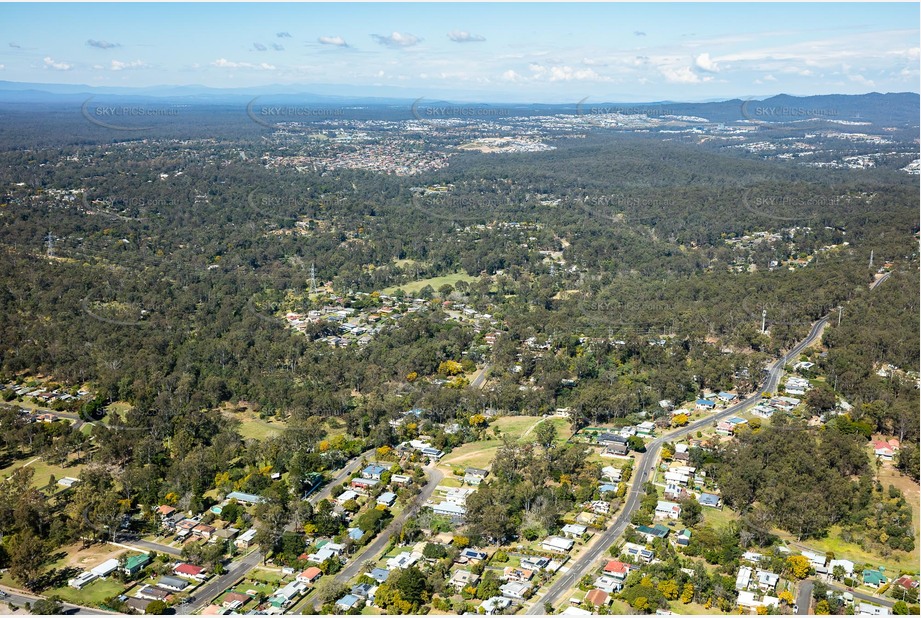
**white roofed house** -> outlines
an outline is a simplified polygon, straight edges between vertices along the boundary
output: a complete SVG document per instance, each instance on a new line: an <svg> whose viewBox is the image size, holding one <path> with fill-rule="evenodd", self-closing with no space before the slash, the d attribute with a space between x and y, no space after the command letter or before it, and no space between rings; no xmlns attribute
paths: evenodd
<svg viewBox="0 0 921 618"><path fill-rule="evenodd" d="M563 526L561 530L564 535L568 538L580 538L587 532L587 527L583 525L577 524L568 524Z"/></svg>
<svg viewBox="0 0 921 618"><path fill-rule="evenodd" d="M541 548L547 551L558 553L568 553L573 548L574 544L573 540L556 536L551 536L541 542Z"/></svg>
<svg viewBox="0 0 921 618"><path fill-rule="evenodd" d="M676 520L679 518L682 510L680 505L674 502L666 501L658 501L655 511L655 517Z"/></svg>

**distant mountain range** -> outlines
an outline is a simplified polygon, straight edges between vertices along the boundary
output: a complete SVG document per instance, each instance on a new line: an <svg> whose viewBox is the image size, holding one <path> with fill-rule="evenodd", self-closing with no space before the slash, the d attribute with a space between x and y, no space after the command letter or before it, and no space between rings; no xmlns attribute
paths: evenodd
<svg viewBox="0 0 921 618"><path fill-rule="evenodd" d="M425 106L448 105L471 107L501 107L508 116L569 113L600 113L594 110L704 117L713 122L732 122L742 120L773 122L793 122L819 118L836 121L884 123L917 126L921 104L918 93L874 93L859 95L821 95L800 97L782 94L762 99L739 98L722 101L696 102L661 101L640 103L590 101L550 104L465 102L425 99ZM155 101L159 104L238 106L259 98L259 105L280 104L399 107L407 110L419 98L406 96L368 96L367 89L356 86L324 85L304 86L278 85L238 88L214 88L198 85L179 86L121 87L0 81L0 104L71 104L93 98L94 103L124 104Z"/></svg>

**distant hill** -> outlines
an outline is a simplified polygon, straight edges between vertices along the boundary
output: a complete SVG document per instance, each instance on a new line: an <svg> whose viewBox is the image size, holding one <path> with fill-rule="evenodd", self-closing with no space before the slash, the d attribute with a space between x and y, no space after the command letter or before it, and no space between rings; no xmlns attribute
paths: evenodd
<svg viewBox="0 0 921 618"><path fill-rule="evenodd" d="M664 101L637 103L591 101L553 104L493 104L501 107L511 116L542 114L584 113L582 107L662 116L666 114L701 117L713 122L735 122L747 120L772 123L799 122L817 118L827 120L916 126L921 112L921 97L916 93L873 93L859 95L819 95L802 97L782 94L764 99L736 99L712 102L692 102ZM372 96L361 87L322 84L309 86L276 85L257 87L220 89L198 85L178 86L158 86L142 88L33 83L0 81L0 103L75 104L93 96L95 102L126 103L155 100L159 103L225 105L239 106L258 97L261 104L326 104L409 108L417 98L393 96ZM425 105L491 106L488 102L478 103L425 99Z"/></svg>

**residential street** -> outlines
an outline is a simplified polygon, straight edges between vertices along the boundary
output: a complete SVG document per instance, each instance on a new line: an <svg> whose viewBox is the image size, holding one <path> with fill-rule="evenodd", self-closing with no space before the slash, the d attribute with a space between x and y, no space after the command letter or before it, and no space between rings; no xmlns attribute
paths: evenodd
<svg viewBox="0 0 921 618"><path fill-rule="evenodd" d="M814 323L807 337L770 366L768 375L762 387L746 399L706 418L700 419L674 431L665 434L651 441L646 448L646 452L635 469L631 487L622 510L610 527L601 534L594 544L569 566L569 570L547 588L543 594L538 593L531 601L532 605L526 613L530 615L545 615L544 602L555 606L562 595L572 587L580 578L597 565L598 561L622 534L639 504L643 491L642 487L657 459L662 444L680 436L741 413L761 400L762 394L775 392L783 372L784 365L817 340L829 317L825 317Z"/></svg>
<svg viewBox="0 0 921 618"><path fill-rule="evenodd" d="M4 596L0 595L0 603L10 604L11 603L21 608L27 603L32 603L41 598L40 596L27 594L13 590L4 586L0 586L0 590L7 594ZM112 612L108 612L98 609L92 609L67 603L63 603L64 610L62 615L82 615L86 616L95 615L118 615Z"/></svg>
<svg viewBox="0 0 921 618"><path fill-rule="evenodd" d="M811 602L812 593L814 586L814 582L811 580L805 580L799 583L796 598L797 611L796 612L797 615L808 615Z"/></svg>
<svg viewBox="0 0 921 618"><path fill-rule="evenodd" d="M429 480L415 500L409 505L370 543L350 558L348 565L336 575L336 580L344 584L360 573L365 561L378 555L388 544L392 536L398 533L407 519L415 514L432 495L445 475L434 465L426 467L429 476ZM320 603L316 598L313 602L314 609L319 609Z"/></svg>

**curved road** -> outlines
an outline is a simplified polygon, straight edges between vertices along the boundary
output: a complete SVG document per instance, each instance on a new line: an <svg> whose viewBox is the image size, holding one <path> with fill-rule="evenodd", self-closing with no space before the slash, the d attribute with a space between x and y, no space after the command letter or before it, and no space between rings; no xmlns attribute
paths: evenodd
<svg viewBox="0 0 921 618"><path fill-rule="evenodd" d="M761 400L764 393L775 393L782 376L784 367L790 360L795 358L807 347L818 340L829 318L827 315L813 324L807 337L771 365L766 379L761 387L746 399L710 416L700 419L674 431L666 433L650 442L638 466L634 471L633 482L622 510L612 525L600 535L592 546L579 557L561 577L548 587L543 595L535 596L527 615L545 615L544 603L557 604L560 596L574 586L583 575L592 569L607 550L623 533L639 503L643 493L643 485L656 461L662 444L680 436L741 413Z"/></svg>

